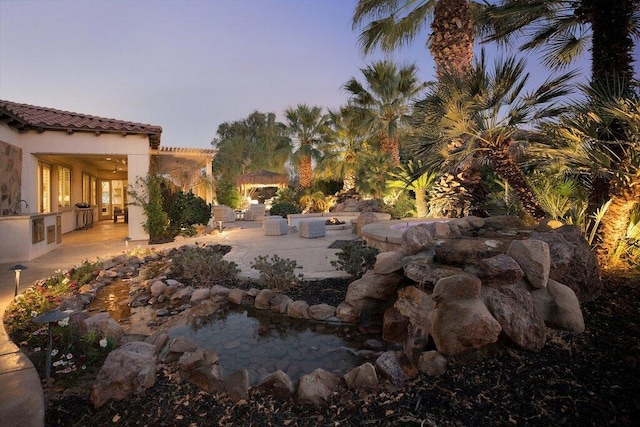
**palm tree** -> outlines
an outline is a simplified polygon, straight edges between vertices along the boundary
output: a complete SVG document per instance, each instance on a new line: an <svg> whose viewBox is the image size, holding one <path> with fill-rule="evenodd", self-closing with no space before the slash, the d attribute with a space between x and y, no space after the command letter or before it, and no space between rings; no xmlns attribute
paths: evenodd
<svg viewBox="0 0 640 427"><path fill-rule="evenodd" d="M352 21L354 29L365 26L360 35L360 44L365 54L377 47L390 51L409 43L427 26L428 22L432 19L431 32L427 42L435 62L438 76L446 72L450 74L463 74L471 68L475 35L471 4L466 0L358 0Z"/></svg>
<svg viewBox="0 0 640 427"><path fill-rule="evenodd" d="M512 150L519 144L517 132L521 126L558 115L563 110L555 105L557 99L569 93L567 82L574 76L570 73L544 83L540 88L529 94L523 93L528 77L524 70L524 61L512 58L497 60L493 68L489 70L483 53L472 69L465 77L444 74L438 83L430 88L425 98L417 103L414 109L414 120L419 129L414 145L415 154L423 158L426 166L434 169L443 167L453 170L465 169L462 165L475 160L474 155L493 166L496 173L504 179L517 194L525 209L534 219L544 218L544 212L537 202L535 196L524 175L512 155Z"/></svg>
<svg viewBox="0 0 640 427"><path fill-rule="evenodd" d="M425 86L417 81L415 64L398 67L391 61L379 61L361 70L365 78L366 87L353 76L343 87L350 95L348 106L354 121L361 129L375 136L379 140L382 152L390 156L393 165L400 165L399 135L410 109L410 102Z"/></svg>
<svg viewBox="0 0 640 427"><path fill-rule="evenodd" d="M489 5L478 18L485 25L487 40L507 41L516 36L524 36L525 40L520 49L541 51L545 64L551 68L558 69L566 67L587 51L591 42L592 64L592 81L602 84L613 79L631 82L633 78L633 37L638 38L638 24L640 4L637 0L617 0L613 5L611 1L597 0L501 0L498 5Z"/></svg>
<svg viewBox="0 0 640 427"><path fill-rule="evenodd" d="M420 163L409 160L406 164L400 166L396 171L392 171L389 175L391 177L387 181L387 188L395 188L413 191L415 196L416 204L416 211L417 217L422 218L427 217L428 211L426 195L434 180L435 176L435 172L425 172Z"/></svg>
<svg viewBox="0 0 640 427"><path fill-rule="evenodd" d="M387 179L391 168L389 164L387 156L380 152L365 152L361 154L363 164L369 165L365 168L359 168L356 173L357 191L361 194L375 198L380 199L384 197L386 190Z"/></svg>
<svg viewBox="0 0 640 427"><path fill-rule="evenodd" d="M463 75L471 69L473 58L473 48L476 34L474 24L481 9L485 7L484 3L454 0L359 0L354 13L353 22L354 28L367 24L360 36L360 43L364 52L368 54L374 47L379 47L386 51L391 51L400 46L410 43L431 21L431 33L427 40L427 44L435 62L438 78L444 74ZM436 186L432 190L433 200L449 200L453 205L460 206L471 204L470 209L476 210L471 200L478 200L484 197L484 191L479 184L479 171L470 169L478 162L468 162L465 169L443 173Z"/></svg>
<svg viewBox="0 0 640 427"><path fill-rule="evenodd" d="M328 125L327 142L324 147L323 157L319 162L316 169L318 178L333 179L342 179L343 183L342 191L345 193L356 189L356 170L360 165L361 155L363 151L367 149L363 134L359 132L359 128L351 123L348 109L343 107L338 111L329 110L328 115Z"/></svg>
<svg viewBox="0 0 640 427"><path fill-rule="evenodd" d="M321 152L317 147L322 143L326 133L326 116L322 114L322 108L318 106L308 106L304 104L299 104L295 109L290 108L285 111L285 115L288 122L288 127L290 134L298 140L299 146L294 155L294 160L297 164L301 188L307 188L311 187L313 175L313 159L319 159L321 156Z"/></svg>
<svg viewBox="0 0 640 427"><path fill-rule="evenodd" d="M546 164L559 170L562 175L576 179L580 182L593 185L596 178L604 179L610 183L610 198L599 213L600 226L596 232L597 248L596 253L602 265L615 266L619 263L621 250L624 246L629 221L640 200L640 96L632 94L623 95L627 88L618 86L617 94L611 92L611 86L604 87L593 84L585 89L589 100L583 104L575 106L569 114L564 115L559 125L546 127L545 133L553 137L534 148L534 153L546 159ZM602 129L611 129L614 122L619 122L615 126L625 129L625 133L608 135L606 144L601 141ZM611 149L611 141L617 141L617 149Z"/></svg>
<svg viewBox="0 0 640 427"><path fill-rule="evenodd" d="M595 85L616 87L621 81L626 86L626 90L630 92L633 78L633 39L639 37L640 2L636 0L618 0L614 2L602 0L503 0L497 5L488 6L480 18L483 22L488 22L493 29L488 34L487 40L507 41L514 36L525 36L526 41L520 48L527 50L539 50L543 53L545 64L555 69L565 67L586 51L590 50L592 55L592 81ZM590 198L591 212L609 198L609 183L604 177L597 177L593 182ZM619 150L619 145L614 139L607 139L612 133L605 129L598 139L610 149ZM613 129L613 133L627 133L624 129ZM619 123L613 121L612 126L619 127ZM622 158L623 152L617 152L618 157Z"/></svg>

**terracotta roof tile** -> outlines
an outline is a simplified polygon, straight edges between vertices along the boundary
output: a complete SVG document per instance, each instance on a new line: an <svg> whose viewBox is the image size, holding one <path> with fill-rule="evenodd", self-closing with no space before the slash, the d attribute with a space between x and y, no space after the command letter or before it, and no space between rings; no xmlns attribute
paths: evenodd
<svg viewBox="0 0 640 427"><path fill-rule="evenodd" d="M155 149L159 147L162 128L158 126L95 116L18 103L0 100L0 119L9 125L20 130L61 130L70 132L79 131L87 131L113 133L138 134L146 134L149 138L150 146Z"/></svg>

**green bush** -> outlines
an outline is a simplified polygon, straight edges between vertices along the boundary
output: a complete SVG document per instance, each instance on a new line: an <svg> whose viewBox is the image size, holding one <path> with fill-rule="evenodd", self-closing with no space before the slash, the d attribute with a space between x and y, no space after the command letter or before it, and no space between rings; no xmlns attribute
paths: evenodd
<svg viewBox="0 0 640 427"><path fill-rule="evenodd" d="M239 209L242 204L242 198L234 183L225 180L221 180L218 185L216 192L218 205L219 204L228 206L233 209Z"/></svg>
<svg viewBox="0 0 640 427"><path fill-rule="evenodd" d="M218 280L222 280L234 278L240 270L235 262L230 262L221 258L225 255L210 248L194 247L188 247L182 249L173 259L173 274L189 280L194 284L198 286L211 286Z"/></svg>
<svg viewBox="0 0 640 427"><path fill-rule="evenodd" d="M291 188L287 187L288 188L282 188L277 191L276 196L277 202L288 202L294 204L296 204L299 198L296 192L296 191Z"/></svg>
<svg viewBox="0 0 640 427"><path fill-rule="evenodd" d="M375 264L376 256L379 252L375 247L368 246L358 242L352 242L344 246L341 251L336 254L338 258L337 260L332 260L330 264L338 270L342 270L356 278L362 277L367 271L372 269Z"/></svg>
<svg viewBox="0 0 640 427"><path fill-rule="evenodd" d="M295 204L290 202L275 202L272 206L269 212L270 215L279 215L286 219L289 214L298 214L303 211Z"/></svg>
<svg viewBox="0 0 640 427"><path fill-rule="evenodd" d="M192 193L185 193L181 191L175 194L174 201L168 212L171 226L175 230L181 230L186 229L188 234L194 234L194 229L193 225L198 224L207 224L211 218L211 205L207 204L204 199L197 197Z"/></svg>
<svg viewBox="0 0 640 427"><path fill-rule="evenodd" d="M295 270L303 268L297 265L296 261L288 259L282 259L277 254L273 254L270 259L266 256L259 256L250 264L251 268L258 270L260 273L260 280L265 287L280 292L286 292L292 288L298 286L303 278L303 274L295 275Z"/></svg>
<svg viewBox="0 0 640 427"><path fill-rule="evenodd" d="M129 204L142 207L147 220L143 224L143 228L149 235L149 243L156 243L172 241L175 236L170 227L169 217L163 209L163 194L162 184L163 180L162 176L155 174L150 174L145 178L139 177L134 186L130 186L128 193L132 201Z"/></svg>

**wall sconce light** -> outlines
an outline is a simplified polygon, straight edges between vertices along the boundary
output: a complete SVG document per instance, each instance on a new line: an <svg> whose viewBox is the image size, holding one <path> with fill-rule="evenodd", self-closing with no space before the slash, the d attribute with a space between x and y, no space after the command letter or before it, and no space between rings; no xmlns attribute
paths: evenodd
<svg viewBox="0 0 640 427"><path fill-rule="evenodd" d="M15 273L15 286L14 299L18 294L19 288L20 274L21 271L29 268L23 265L18 264L9 268L9 270L13 270Z"/></svg>

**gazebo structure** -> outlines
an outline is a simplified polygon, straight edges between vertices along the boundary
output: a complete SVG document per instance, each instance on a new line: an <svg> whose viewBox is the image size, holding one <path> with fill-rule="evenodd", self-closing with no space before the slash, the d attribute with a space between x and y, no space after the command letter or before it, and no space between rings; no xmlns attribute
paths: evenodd
<svg viewBox="0 0 640 427"><path fill-rule="evenodd" d="M276 187L279 189L287 187L289 178L287 174L280 174L270 171L263 170L255 172L249 173L238 176L236 180L236 184L239 189L241 194L245 197L247 197L251 189L270 187Z"/></svg>

